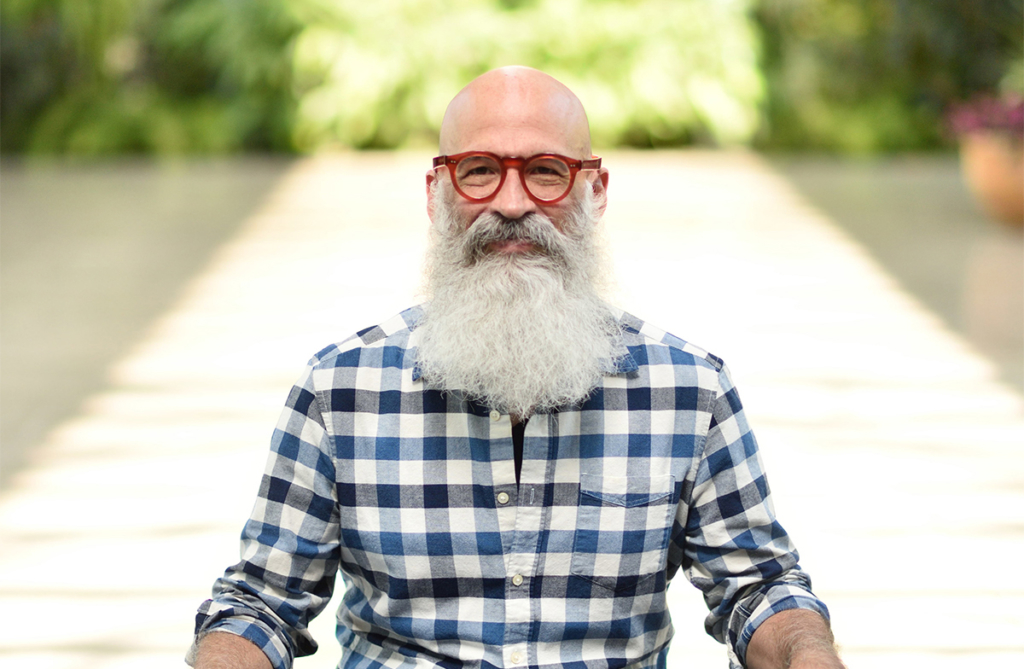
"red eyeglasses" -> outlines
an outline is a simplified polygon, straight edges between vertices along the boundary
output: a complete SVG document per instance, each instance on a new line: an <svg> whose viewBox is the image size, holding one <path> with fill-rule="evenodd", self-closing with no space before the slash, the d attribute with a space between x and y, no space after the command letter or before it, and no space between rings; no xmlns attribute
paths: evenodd
<svg viewBox="0 0 1024 669"><path fill-rule="evenodd" d="M456 191L464 198L472 202L485 202L494 198L503 185L509 168L517 169L524 190L535 203L548 205L556 203L567 196L573 185L577 173L582 170L598 170L601 166L601 158L597 157L587 160L579 160L555 154L539 154L526 158L502 157L489 152L472 151L458 154L437 156L433 160L433 168L448 167Z"/></svg>

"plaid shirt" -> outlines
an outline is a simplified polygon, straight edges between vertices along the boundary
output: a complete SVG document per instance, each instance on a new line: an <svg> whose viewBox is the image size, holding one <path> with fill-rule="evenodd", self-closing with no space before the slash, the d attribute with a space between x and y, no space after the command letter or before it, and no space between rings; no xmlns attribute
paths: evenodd
<svg viewBox="0 0 1024 669"><path fill-rule="evenodd" d="M628 315L620 314L623 344L595 392L581 405L535 416L526 424L521 484L515 484L511 418L462 397L427 387L415 364L420 308L414 308L315 355L290 395L276 431L257 503L242 535L242 560L215 583L214 598L203 604L197 617L197 635L215 629L239 634L261 646L275 668L290 667L293 658L317 650L305 626L329 601L339 567L347 586L337 617L343 668L510 667L593 669L597 667L664 667L672 631L665 588L680 569L703 592L709 608L707 631L728 646L732 667L739 667L755 628L774 612L797 607L828 613L797 564L798 554L774 515L756 443L722 360Z"/></svg>

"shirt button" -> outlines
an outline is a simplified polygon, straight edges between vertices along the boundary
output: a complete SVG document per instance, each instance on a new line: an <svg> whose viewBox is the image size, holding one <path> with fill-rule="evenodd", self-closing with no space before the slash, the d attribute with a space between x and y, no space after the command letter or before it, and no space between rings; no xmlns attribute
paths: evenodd
<svg viewBox="0 0 1024 669"><path fill-rule="evenodd" d="M522 654L518 651L514 651L510 656L510 661L514 664L518 664L522 662L523 658Z"/></svg>
<svg viewBox="0 0 1024 669"><path fill-rule="evenodd" d="M490 417L492 421L499 421L502 417L501 413L496 410L492 410L490 413Z"/></svg>
<svg viewBox="0 0 1024 669"><path fill-rule="evenodd" d="M511 497L505 492L500 492L497 496L497 500L499 504L504 505L508 503Z"/></svg>
<svg viewBox="0 0 1024 669"><path fill-rule="evenodd" d="M513 585L518 586L522 585L524 579L521 574L517 574L512 577L512 581Z"/></svg>

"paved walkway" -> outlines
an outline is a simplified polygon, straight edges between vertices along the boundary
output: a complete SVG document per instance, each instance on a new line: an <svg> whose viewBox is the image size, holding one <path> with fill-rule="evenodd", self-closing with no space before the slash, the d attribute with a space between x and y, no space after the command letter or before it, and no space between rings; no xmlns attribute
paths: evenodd
<svg viewBox="0 0 1024 669"><path fill-rule="evenodd" d="M1018 567L1024 544L1024 399L997 380L993 368L892 282L864 252L758 159L744 153L611 154L612 198L605 227L619 279L616 302L642 317L712 350L730 363L765 453L780 516L795 537L819 591L833 609L835 629L851 668L1020 666L1024 659L1024 575ZM298 163L141 344L111 370L111 390L91 398L77 416L56 428L0 499L0 608L7 613L0 635L0 664L21 669L101 669L181 666L195 607L207 595L209 584L236 555L236 536L253 500L269 434L281 404L307 357L324 345L413 303L426 231L423 197L424 154L321 157ZM672 667L725 667L724 652L701 633L702 603L698 592L679 582L673 587L678 631ZM338 659L328 614L314 626L323 650L296 663L297 669L332 668Z"/></svg>
<svg viewBox="0 0 1024 669"><path fill-rule="evenodd" d="M287 157L236 157L168 160L125 158L105 161L35 160L0 162L0 302L3 312L0 324L0 490L4 489L23 461L55 425L77 413L83 399L104 388L107 369L124 355L125 350L144 336L153 320L173 306L183 285L205 268L212 253L233 236L293 160Z"/></svg>

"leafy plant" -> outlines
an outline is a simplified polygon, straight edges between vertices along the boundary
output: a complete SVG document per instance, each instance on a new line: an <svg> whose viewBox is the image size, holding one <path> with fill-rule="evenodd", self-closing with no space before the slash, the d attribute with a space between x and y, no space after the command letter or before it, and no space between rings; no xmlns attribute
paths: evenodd
<svg viewBox="0 0 1024 669"><path fill-rule="evenodd" d="M471 0L380 2L302 2L304 27L297 37L294 59L298 103L294 139L300 150L335 144L367 148L393 147L406 142L434 142L447 101L471 78L501 64L523 64L543 69L565 82L581 97L588 110L596 143L642 146L678 145L695 141L730 143L747 141L757 127L757 109L764 90L757 66L755 30L748 16L748 1L667 0L583 2L579 0L537 0L533 2L483 2Z"/></svg>
<svg viewBox="0 0 1024 669"><path fill-rule="evenodd" d="M222 152L244 149L289 149L292 110L290 44L299 27L281 0L6 0L2 5L2 97L0 140L3 150L71 154Z"/></svg>
<svg viewBox="0 0 1024 669"><path fill-rule="evenodd" d="M995 91L1000 79L1024 83L1024 74L1008 75L1008 63L1024 63L1024 0L372 0L5 0L0 7L0 147L3 151L83 154L217 152L249 150L314 151L324 147L384 148L434 143L446 103L471 78L491 68L514 63L539 67L566 82L584 100L597 144L649 147L754 142L762 147L863 153L939 147L948 141L941 119L950 103Z"/></svg>
<svg viewBox="0 0 1024 669"><path fill-rule="evenodd" d="M948 105L985 91L994 92L1011 61L1021 56L1024 39L1024 0L762 0L755 11L763 32L765 75L768 81L767 119L758 138L760 146L790 149L814 149L858 153L934 148L948 142L942 120Z"/></svg>
<svg viewBox="0 0 1024 669"><path fill-rule="evenodd" d="M446 103L470 78L498 65L517 63L542 68L564 80L585 99L598 143L659 146L701 142L728 143L747 141L756 128L763 87L757 64L756 33L749 16L750 0L374 0L6 0L2 7L3 118L0 135L3 151L100 154L130 151L164 153L256 149L312 151L324 146L383 148L434 141Z"/></svg>

